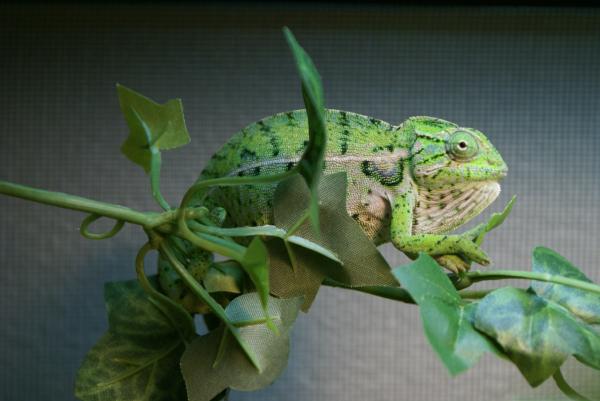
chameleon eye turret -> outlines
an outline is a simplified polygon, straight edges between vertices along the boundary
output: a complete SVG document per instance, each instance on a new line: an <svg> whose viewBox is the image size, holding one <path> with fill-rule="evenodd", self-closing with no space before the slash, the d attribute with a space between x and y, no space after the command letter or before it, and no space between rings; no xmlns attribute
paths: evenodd
<svg viewBox="0 0 600 401"><path fill-rule="evenodd" d="M477 141L473 135L466 131L458 130L449 137L446 148L450 157L456 160L466 160L475 156L479 151L479 146Z"/></svg>

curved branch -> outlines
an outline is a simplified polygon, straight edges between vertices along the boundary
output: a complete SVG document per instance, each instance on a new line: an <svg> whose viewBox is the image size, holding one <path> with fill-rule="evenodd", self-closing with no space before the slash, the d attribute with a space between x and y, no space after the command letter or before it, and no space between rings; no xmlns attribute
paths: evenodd
<svg viewBox="0 0 600 401"><path fill-rule="evenodd" d="M103 216L93 213L92 213L82 221L80 228L80 232L82 236L89 239L98 240L106 239L115 236L123 227L126 221L122 220L117 220L111 230L104 233L93 233L88 230L89 226L94 222L103 217Z"/></svg>

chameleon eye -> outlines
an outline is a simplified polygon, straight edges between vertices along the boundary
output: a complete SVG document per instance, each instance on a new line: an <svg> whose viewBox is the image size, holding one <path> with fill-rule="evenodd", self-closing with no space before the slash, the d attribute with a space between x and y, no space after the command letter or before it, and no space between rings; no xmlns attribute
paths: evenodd
<svg viewBox="0 0 600 401"><path fill-rule="evenodd" d="M447 151L453 159L467 159L471 158L477 154L479 149L477 141L472 134L465 131L457 131L448 139L447 144Z"/></svg>

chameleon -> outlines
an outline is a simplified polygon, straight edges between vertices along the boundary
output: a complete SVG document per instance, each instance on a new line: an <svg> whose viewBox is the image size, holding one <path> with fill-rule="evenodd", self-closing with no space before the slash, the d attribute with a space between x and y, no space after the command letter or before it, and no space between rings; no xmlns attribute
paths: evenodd
<svg viewBox="0 0 600 401"><path fill-rule="evenodd" d="M422 251L435 258L439 264L454 272L468 270L471 261L484 265L489 264L489 258L469 236L449 233L476 216L495 200L500 192L500 181L507 175L507 166L499 153L483 133L439 118L424 116L411 117L398 125L348 111L325 109L327 136L323 174L345 171L348 180L346 211L361 227L370 240L377 246L389 242L413 260ZM215 153L200 174L198 180L229 176L253 176L279 173L293 168L299 161L308 143L308 122L305 110L297 110L272 115L247 126L237 133ZM212 208L223 208L227 211L223 226L256 226L273 224L273 200L277 184L271 184L213 187L200 199L195 200L196 204Z"/></svg>

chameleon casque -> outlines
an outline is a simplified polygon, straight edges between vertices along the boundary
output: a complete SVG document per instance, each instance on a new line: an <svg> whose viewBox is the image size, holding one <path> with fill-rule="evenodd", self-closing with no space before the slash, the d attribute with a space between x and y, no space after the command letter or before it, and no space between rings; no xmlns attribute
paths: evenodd
<svg viewBox="0 0 600 401"><path fill-rule="evenodd" d="M468 269L470 260L485 265L490 262L487 256L468 236L447 234L477 215L497 197L500 191L499 181L507 174L507 166L498 152L482 132L471 128L465 128L441 119L423 116L411 117L398 126L355 113L328 109L325 114L328 139L325 155L324 174L346 171L348 181L346 208L349 215L356 220L370 239L377 245L390 242L397 248L413 259L420 252L425 252L437 259L440 264L455 272ZM268 175L291 169L299 160L308 142L308 124L305 110L298 110L269 116L244 128L236 134L214 155L200 175L199 180L227 176ZM204 197L194 202L210 208L223 208L227 211L224 226L252 226L273 224L273 198L277 184L222 187L213 187Z"/></svg>

